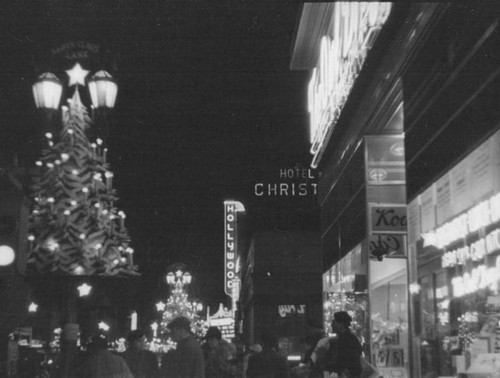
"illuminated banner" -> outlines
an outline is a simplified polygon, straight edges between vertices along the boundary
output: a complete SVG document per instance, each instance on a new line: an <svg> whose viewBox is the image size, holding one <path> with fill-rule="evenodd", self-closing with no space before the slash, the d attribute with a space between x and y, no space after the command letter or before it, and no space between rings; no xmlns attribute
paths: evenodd
<svg viewBox="0 0 500 378"><path fill-rule="evenodd" d="M310 130L311 152L314 156L311 166L315 169L319 162L319 156L330 133L333 129L347 100L355 80L360 72L368 52L373 45L380 30L386 21L390 13L391 3L365 2L339 2L335 4L332 28L321 40L319 63L313 71L308 90L308 110L310 114Z"/></svg>
<svg viewBox="0 0 500 378"><path fill-rule="evenodd" d="M225 272L224 279L225 293L229 296L233 295L232 285L233 287L233 281L236 277L237 259L237 213L246 211L242 203L237 201L224 201L224 242Z"/></svg>

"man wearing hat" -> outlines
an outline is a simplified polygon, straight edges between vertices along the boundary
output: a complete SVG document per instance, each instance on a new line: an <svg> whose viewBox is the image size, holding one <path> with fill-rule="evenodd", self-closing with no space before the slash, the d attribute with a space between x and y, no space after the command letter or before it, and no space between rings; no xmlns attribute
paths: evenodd
<svg viewBox="0 0 500 378"><path fill-rule="evenodd" d="M175 365L175 369L179 378L204 378L204 361L201 346L195 338L191 331L191 327L190 320L185 317L178 317L168 324L167 327L171 332L172 337L177 343L177 347L173 356L173 364Z"/></svg>
<svg viewBox="0 0 500 378"><path fill-rule="evenodd" d="M202 349L204 353L205 365L205 373L206 377L215 378L231 378L236 376L237 366L236 353L236 349L235 345L222 338L221 331L216 327L209 327L205 335L206 343L203 344Z"/></svg>

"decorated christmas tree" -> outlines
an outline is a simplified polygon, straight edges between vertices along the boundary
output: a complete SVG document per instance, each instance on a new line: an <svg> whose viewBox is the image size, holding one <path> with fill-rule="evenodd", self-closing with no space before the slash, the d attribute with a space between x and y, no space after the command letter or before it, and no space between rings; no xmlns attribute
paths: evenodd
<svg viewBox="0 0 500 378"><path fill-rule="evenodd" d="M32 272L77 275L125 276L139 275L133 263L133 249L129 247L130 239L124 223L125 214L115 206L117 199L112 183L113 174L107 161L107 149L101 139L90 141L88 135L92 123L86 108L81 101L77 87L67 106L63 107L62 124L60 135L45 134L47 145L36 164L38 168L34 178L33 191L34 206L30 216L29 233L29 241L30 249L28 265Z"/></svg>
<svg viewBox="0 0 500 378"><path fill-rule="evenodd" d="M172 289L171 294L166 303L161 322L161 334L167 334L167 325L174 319L181 316L187 317L191 322L191 329L197 338L202 339L206 331L206 323L198 314L199 308L197 303L189 300L188 295L183 286L177 283ZM171 345L174 343L170 340L166 342Z"/></svg>

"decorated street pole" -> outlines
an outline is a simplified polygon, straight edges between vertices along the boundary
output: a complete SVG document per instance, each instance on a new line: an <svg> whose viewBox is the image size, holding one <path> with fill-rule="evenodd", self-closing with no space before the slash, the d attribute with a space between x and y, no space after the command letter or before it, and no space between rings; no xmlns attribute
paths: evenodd
<svg viewBox="0 0 500 378"><path fill-rule="evenodd" d="M102 69L92 73L91 60L75 61L70 59L64 63L71 66L59 75L49 72L41 73L33 86L34 103L40 111L52 113L46 120L60 120L60 125L44 124L41 155L36 162L32 188L33 207L29 221L29 246L28 271L35 280L39 277L39 282L49 281L65 286L62 305L65 309L65 322L61 356L61 376L70 376L79 336L77 294L77 284L83 277L130 277L140 275L133 263L133 250L130 246L130 239L124 223L125 213L116 207L117 197L112 185L113 174L108 161L106 142L107 131L101 127L104 123L103 112L114 106L118 88L116 82L108 72ZM83 53L70 53L71 49L84 49L90 46L96 52L97 46L80 43L69 43L60 48L53 49L54 54L63 53L68 57L89 57ZM92 115L88 112L81 96L92 101ZM69 92L71 98L60 108L60 97ZM53 114L60 112L60 117Z"/></svg>

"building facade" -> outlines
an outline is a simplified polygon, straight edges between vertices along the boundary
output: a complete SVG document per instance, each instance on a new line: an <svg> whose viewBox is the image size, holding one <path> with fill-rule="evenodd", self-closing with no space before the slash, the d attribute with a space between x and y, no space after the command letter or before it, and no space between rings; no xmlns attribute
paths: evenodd
<svg viewBox="0 0 500 378"><path fill-rule="evenodd" d="M321 214L321 235L324 278L325 324L333 310L343 308L355 313L366 355L376 364L385 376L428 377L468 375L497 371L499 320L498 292L497 199L499 175L498 131L499 125L499 10L484 3L369 3L304 3L294 43L291 69L311 70L308 109L310 113L312 165L321 172L318 191Z"/></svg>

